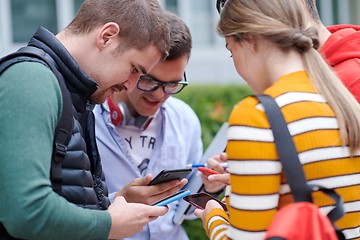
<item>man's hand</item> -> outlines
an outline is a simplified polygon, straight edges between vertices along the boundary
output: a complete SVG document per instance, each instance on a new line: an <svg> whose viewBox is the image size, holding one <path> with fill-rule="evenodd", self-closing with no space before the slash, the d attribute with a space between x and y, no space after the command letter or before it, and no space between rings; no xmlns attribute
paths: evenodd
<svg viewBox="0 0 360 240"><path fill-rule="evenodd" d="M152 175L148 173L148 175L142 178L137 178L125 185L123 189L119 191L115 194L115 198L119 196L123 196L127 202L149 204L161 199L178 191L185 186L188 181L185 179L179 180L175 180L155 185L147 186L152 179Z"/></svg>
<svg viewBox="0 0 360 240"><path fill-rule="evenodd" d="M154 220L159 216L163 216L167 213L168 209L167 207L162 207L148 206L143 204L131 203L127 203L123 197L116 197L113 202L109 207L107 211L111 214L112 224L109 235L108 239L121 239L126 238L132 236L137 233L142 231L143 227L148 223Z"/></svg>

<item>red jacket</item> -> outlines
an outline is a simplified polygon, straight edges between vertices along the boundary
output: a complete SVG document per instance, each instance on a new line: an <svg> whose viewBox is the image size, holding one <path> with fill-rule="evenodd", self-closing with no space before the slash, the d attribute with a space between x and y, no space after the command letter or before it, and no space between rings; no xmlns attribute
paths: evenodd
<svg viewBox="0 0 360 240"><path fill-rule="evenodd" d="M320 53L326 58L328 62L334 69L344 84L360 103L360 26L350 25L336 25L328 27L328 29L332 34L324 44L320 50Z"/></svg>

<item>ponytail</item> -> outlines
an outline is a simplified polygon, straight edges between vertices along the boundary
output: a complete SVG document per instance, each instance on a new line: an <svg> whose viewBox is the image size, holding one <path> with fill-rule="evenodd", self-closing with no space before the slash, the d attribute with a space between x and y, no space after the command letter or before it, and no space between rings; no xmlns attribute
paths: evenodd
<svg viewBox="0 0 360 240"><path fill-rule="evenodd" d="M360 149L360 105L335 74L328 64L324 61L318 52L314 49L311 49L302 55L306 70L316 90L324 97L335 113L340 131L340 137L343 145L349 145L350 153L353 157L356 151Z"/></svg>

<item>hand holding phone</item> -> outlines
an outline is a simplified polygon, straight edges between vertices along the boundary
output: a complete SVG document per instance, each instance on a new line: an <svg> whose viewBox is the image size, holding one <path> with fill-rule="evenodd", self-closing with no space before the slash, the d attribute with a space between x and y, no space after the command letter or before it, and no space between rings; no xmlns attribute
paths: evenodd
<svg viewBox="0 0 360 240"><path fill-rule="evenodd" d="M178 169L162 170L148 185L148 186L166 182L174 180L180 180L186 177L192 170L191 168L184 168L182 169Z"/></svg>
<svg viewBox="0 0 360 240"><path fill-rule="evenodd" d="M218 202L226 212L227 210L226 204L220 201L208 194L203 192L202 192L200 193L191 194L183 198L185 201L198 208L203 210L204 208L205 210L206 203L210 200L214 200Z"/></svg>
<svg viewBox="0 0 360 240"><path fill-rule="evenodd" d="M188 189L184 189L179 191L178 192L166 197L155 202L150 204L150 206L164 206L172 202L185 197L189 195L191 193Z"/></svg>

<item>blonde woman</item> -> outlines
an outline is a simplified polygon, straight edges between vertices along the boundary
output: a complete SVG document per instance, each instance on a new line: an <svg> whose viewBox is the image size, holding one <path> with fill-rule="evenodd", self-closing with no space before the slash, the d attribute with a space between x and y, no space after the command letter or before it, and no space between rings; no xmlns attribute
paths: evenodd
<svg viewBox="0 0 360 240"><path fill-rule="evenodd" d="M346 215L335 223L342 230L347 239L360 239L360 108L357 102L332 71L317 52L318 38L316 29L307 22L304 11L299 0L218 0L218 4L223 7L217 31L226 38L226 47L231 53L237 72L251 87L255 94L266 94L274 97L281 109L297 149L308 182L335 189L343 198ZM251 240L264 239L267 228L279 208L293 201L277 155L271 130L262 106L255 97L248 97L241 101L233 110L229 119L228 142L227 150L230 176L229 198L227 200L229 214L225 213L215 201L209 201L205 210L196 210L195 214L203 220L205 229L210 239L240 239ZM315 192L313 196L314 202L325 212L334 204L329 198L321 193Z"/></svg>

